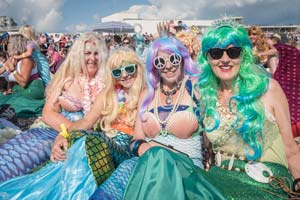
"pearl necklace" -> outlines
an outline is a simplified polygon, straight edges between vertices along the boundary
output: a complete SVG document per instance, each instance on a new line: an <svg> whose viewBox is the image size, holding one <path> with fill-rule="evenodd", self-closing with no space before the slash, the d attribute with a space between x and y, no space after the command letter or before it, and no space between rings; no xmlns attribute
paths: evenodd
<svg viewBox="0 0 300 200"><path fill-rule="evenodd" d="M161 126L161 130L160 134L164 136L168 136L167 125L170 118L177 110L177 109L179 106L180 101L182 98L185 90L184 90L186 82L188 78L189 77L185 77L183 80L179 90L179 95L177 97L176 102L172 109L168 115L165 119L166 120L161 120L158 113L158 107L159 95L160 95L158 90L155 96L155 102L154 113Z"/></svg>
<svg viewBox="0 0 300 200"><path fill-rule="evenodd" d="M164 89L162 84L160 82L160 89L162 93L166 96L167 96L166 100L166 104L168 105L172 104L173 100L173 97L172 96L179 90L182 83L182 81L180 81L172 90L168 91L167 91Z"/></svg>

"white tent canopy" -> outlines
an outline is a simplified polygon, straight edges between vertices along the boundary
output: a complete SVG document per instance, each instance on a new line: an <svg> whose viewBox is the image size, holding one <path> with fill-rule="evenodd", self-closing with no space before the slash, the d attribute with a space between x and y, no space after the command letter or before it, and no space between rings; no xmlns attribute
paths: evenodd
<svg viewBox="0 0 300 200"><path fill-rule="evenodd" d="M94 27L93 30L95 32L113 33L130 33L134 32L134 27L131 25L127 23L123 22L109 21L111 22L103 22Z"/></svg>

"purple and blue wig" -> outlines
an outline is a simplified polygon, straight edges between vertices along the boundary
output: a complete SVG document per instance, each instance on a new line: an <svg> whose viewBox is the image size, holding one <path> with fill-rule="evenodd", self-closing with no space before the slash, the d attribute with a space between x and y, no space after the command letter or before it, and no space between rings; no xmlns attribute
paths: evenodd
<svg viewBox="0 0 300 200"><path fill-rule="evenodd" d="M148 50L146 62L146 81L148 89L148 93L142 103L140 109L139 114L142 120L142 116L145 111L150 103L153 99L155 91L160 81L160 75L158 71L153 64L153 60L157 57L159 50L169 54L176 53L182 57L182 68L185 75L192 76L196 76L200 74L200 70L193 61L190 56L188 51L184 45L180 41L175 38L171 37L162 37L164 38L159 38L153 41Z"/></svg>

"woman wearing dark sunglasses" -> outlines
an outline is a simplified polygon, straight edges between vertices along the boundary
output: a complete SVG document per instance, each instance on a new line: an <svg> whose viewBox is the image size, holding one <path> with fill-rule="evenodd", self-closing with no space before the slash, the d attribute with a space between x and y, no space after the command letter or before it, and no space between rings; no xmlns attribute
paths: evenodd
<svg viewBox="0 0 300 200"><path fill-rule="evenodd" d="M290 117L287 100L279 84L267 75L261 67L255 64L252 52L252 46L246 31L242 26L230 21L220 21L203 36L202 43L202 50L199 60L204 72L200 75L198 85L200 96L200 104L199 109L203 114L203 121L207 137L212 144L213 152L215 152L215 165L208 172L200 171L203 176L211 183L228 199L262 199L286 198L298 195L290 190L288 182L292 182L291 175L295 178L300 178L300 151L292 137L290 122Z"/></svg>
<svg viewBox="0 0 300 200"><path fill-rule="evenodd" d="M139 97L145 86L144 67L135 52L121 49L112 53L108 60L108 64L104 66L103 73L107 75L105 81L106 88L99 93L90 110L82 119L67 125L68 132L63 130L57 137L52 148L51 159L54 163L51 162L36 172L32 174L10 180L0 185L1 190L0 194L0 198L11 199L15 198L26 199L87 199L96 189L112 172L122 161L131 157L132 155L129 149L129 143L133 134L133 130L137 113L137 106ZM71 130L87 130L92 128L98 121L98 126L97 131L75 131L71 132ZM15 185L14 189L11 191L11 185Z"/></svg>

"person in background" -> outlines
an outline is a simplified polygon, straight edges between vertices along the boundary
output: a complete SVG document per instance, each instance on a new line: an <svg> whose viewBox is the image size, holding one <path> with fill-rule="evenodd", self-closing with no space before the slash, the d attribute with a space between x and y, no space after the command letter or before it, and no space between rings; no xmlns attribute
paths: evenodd
<svg viewBox="0 0 300 200"><path fill-rule="evenodd" d="M38 43L36 42L35 33L32 26L28 25L25 25L20 27L19 32L21 34L28 40L26 48L26 52L25 52L20 55L16 55L13 57L17 60L19 60L28 57L32 57L35 62L37 66L38 72L40 77L43 81L45 86L47 86L51 78L50 75L49 66L46 58L40 51Z"/></svg>
<svg viewBox="0 0 300 200"><path fill-rule="evenodd" d="M28 40L24 36L20 34L10 35L8 46L8 52L9 58L4 64L8 74L7 79L8 82L13 82L17 83L13 86L12 91L13 94L4 96L0 93L0 105L9 104L16 112L17 117L33 117L40 116L43 106L45 102L44 89L45 88L41 79L38 72L37 66L32 57L27 57L20 60L14 59L23 54L26 50Z"/></svg>
<svg viewBox="0 0 300 200"><path fill-rule="evenodd" d="M63 61L64 60L59 53L60 52L57 52L53 46L49 46L51 47L48 47L47 54L49 62L50 72L53 74L55 74L59 68Z"/></svg>
<svg viewBox="0 0 300 200"><path fill-rule="evenodd" d="M255 56L256 62L257 63L267 68L270 73L273 74L275 73L278 63L278 57L276 48L272 45L270 40L269 39L265 37L265 35L262 30L259 26L251 26L248 30L248 35L252 43L253 47L253 55Z"/></svg>

